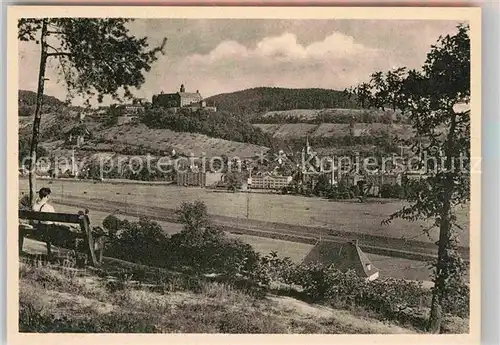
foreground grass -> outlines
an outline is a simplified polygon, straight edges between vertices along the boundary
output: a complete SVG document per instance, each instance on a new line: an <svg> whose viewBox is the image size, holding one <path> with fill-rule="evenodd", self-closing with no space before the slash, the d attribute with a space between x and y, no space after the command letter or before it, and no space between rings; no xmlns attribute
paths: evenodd
<svg viewBox="0 0 500 345"><path fill-rule="evenodd" d="M225 283L186 280L180 277L164 275L162 284L149 285L145 284L131 285L127 283L127 277L111 281L105 279L104 274L96 275L73 270L63 270L48 266L37 267L27 264L20 264L20 319L19 323L21 332L64 332L177 333L295 333L350 334L375 333L381 334L396 333L414 333L414 330L400 327L369 318L356 316L350 312L312 305L291 298L271 295L259 297L237 290Z"/></svg>

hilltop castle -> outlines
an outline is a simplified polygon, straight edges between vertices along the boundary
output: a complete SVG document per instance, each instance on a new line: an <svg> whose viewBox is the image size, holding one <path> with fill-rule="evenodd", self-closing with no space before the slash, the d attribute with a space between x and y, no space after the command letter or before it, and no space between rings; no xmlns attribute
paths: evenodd
<svg viewBox="0 0 500 345"><path fill-rule="evenodd" d="M153 96L152 99L153 106L157 106L167 108L177 108L188 107L194 109L205 108L215 111L215 107L207 107L206 103L198 90L195 92L186 92L184 84L182 84L178 92L174 93L163 93L163 91L159 94Z"/></svg>

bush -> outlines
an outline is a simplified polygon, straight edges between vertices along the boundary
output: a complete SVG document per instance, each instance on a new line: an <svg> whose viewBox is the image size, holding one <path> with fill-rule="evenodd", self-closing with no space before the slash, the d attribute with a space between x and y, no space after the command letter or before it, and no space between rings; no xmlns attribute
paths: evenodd
<svg viewBox="0 0 500 345"><path fill-rule="evenodd" d="M131 261L142 264L164 266L165 252L168 247L168 236L163 230L159 224L146 218L141 217L138 222L130 222L126 220L121 221L112 216L108 216L103 222L103 226L107 230L108 238L106 251L110 256Z"/></svg>
<svg viewBox="0 0 500 345"><path fill-rule="evenodd" d="M383 198L404 198L404 190L402 186L398 185L383 184L380 189L380 196Z"/></svg>
<svg viewBox="0 0 500 345"><path fill-rule="evenodd" d="M102 223L104 228L107 230L110 235L114 235L120 229L122 225L122 221L120 219L113 215L108 215L103 221Z"/></svg>
<svg viewBox="0 0 500 345"><path fill-rule="evenodd" d="M360 277L352 271L342 272L338 270L333 266L326 266L318 264L297 265L291 262L289 258L278 258L276 252L262 258L261 265L266 268L268 279L272 282L301 287L303 296L307 301L330 305L336 308L350 309L359 307L382 318L397 321L403 324L410 324L420 329L424 329L428 315L427 314L432 299L431 290L423 288L421 282L409 282L404 280L387 278L372 281L368 281ZM454 283L449 292L444 304L444 312L461 317L468 317L469 309L469 288L464 284Z"/></svg>
<svg viewBox="0 0 500 345"><path fill-rule="evenodd" d="M328 175L327 174L323 174L321 175L320 175L317 182L314 187L313 192L316 196L320 196L327 195L330 193L332 188L330 179Z"/></svg>
<svg viewBox="0 0 500 345"><path fill-rule="evenodd" d="M234 192L242 188L243 182L243 178L241 173L235 172L228 172L226 175L226 179L228 191L229 190Z"/></svg>
<svg viewBox="0 0 500 345"><path fill-rule="evenodd" d="M222 112L214 112L203 110L192 111L188 109L180 109L176 112L174 112L160 108L146 109L144 116L140 120L150 128L170 129L175 131L201 133L212 137L260 145L269 146L271 142L272 137L253 125L243 116L239 116Z"/></svg>
<svg viewBox="0 0 500 345"><path fill-rule="evenodd" d="M166 290L190 289L198 291L201 289L200 280L203 274L214 273L223 281L235 288L252 294L256 291L260 296L274 283L302 288L302 298L308 301L330 305L336 308L361 308L382 318L396 321L420 328L424 327L431 300L431 291L422 287L421 283L392 279L379 279L371 282L360 277L352 271L344 272L338 270L333 266L326 266L318 264L296 265L288 258L279 258L275 251L263 257L253 250L251 246L240 241L228 238L223 231L212 225L205 205L200 202L182 204L179 210L179 219L184 225L184 230L168 238L157 223L144 219L134 222L123 221L111 215L104 220L103 224L111 239L111 251L113 256L131 261L194 273L192 282L181 276L164 277L161 282ZM451 285L443 307L445 313L462 317L468 317L469 309L469 289L467 285L456 282ZM143 272L135 272L136 278L141 279Z"/></svg>
<svg viewBox="0 0 500 345"><path fill-rule="evenodd" d="M183 203L178 212L180 222L184 224L184 228L181 232L168 237L159 224L142 217L137 223L119 219L113 215L107 216L102 223L109 237L106 251L111 256L142 264L171 268L183 271L187 271L197 274L208 274L213 273L254 282L258 285L266 285L266 280L260 270L260 257L250 245L238 240L228 238L224 232L211 224L205 204L201 202Z"/></svg>
<svg viewBox="0 0 500 345"><path fill-rule="evenodd" d="M352 188L348 185L346 181L341 180L337 185L333 186L327 196L330 199L336 200L343 199L351 199L357 196L356 191L356 190Z"/></svg>

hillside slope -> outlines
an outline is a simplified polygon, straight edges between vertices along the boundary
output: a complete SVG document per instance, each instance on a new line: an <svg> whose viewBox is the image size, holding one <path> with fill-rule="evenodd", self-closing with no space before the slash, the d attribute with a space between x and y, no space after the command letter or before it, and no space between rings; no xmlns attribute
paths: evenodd
<svg viewBox="0 0 500 345"><path fill-rule="evenodd" d="M346 123L350 123L346 119L352 119L356 122L382 122L383 117L389 120L396 120L401 111L394 111L391 109L387 109L383 110L370 108L371 109L337 108L313 108L309 109L300 109L278 110L265 112L260 116L264 119L280 119L293 118L298 119L302 122L308 122L316 120L319 122L331 122L324 119L334 120L331 123L343 123L342 120ZM367 117L372 121L362 121Z"/></svg>
<svg viewBox="0 0 500 345"><path fill-rule="evenodd" d="M403 139L408 139L413 136L413 129L411 125L401 124L364 123L356 123L351 126L349 124L335 123L310 124L308 123L290 123L286 124L253 124L264 132L270 134L276 138L304 138L307 136L314 138L315 137L329 138L342 137L350 135L354 137L373 136L379 135L384 133L390 135Z"/></svg>
<svg viewBox="0 0 500 345"><path fill-rule="evenodd" d="M98 276L89 271L46 267L36 267L29 264L20 263L20 332L33 332L172 333L260 333L373 334L406 334L417 333L412 329L405 328L366 317L359 316L348 311L313 305L288 297L283 297L270 294L263 298L258 298L220 282L198 282L164 272L118 260L106 258L105 271ZM128 266L137 271L154 271L166 281L160 285L145 281L140 284L131 280L113 278Z"/></svg>
<svg viewBox="0 0 500 345"><path fill-rule="evenodd" d="M238 113L252 114L275 110L306 109L341 108L358 108L354 100L349 98L341 91L315 88L305 89L293 89L273 87L259 87L230 93L220 94L207 98L207 101L216 105L219 110Z"/></svg>
<svg viewBox="0 0 500 345"><path fill-rule="evenodd" d="M96 149L100 151L113 151L113 145L122 144L132 146L143 146L146 150L159 151L164 151L169 153L174 148L177 153L187 155L192 154L201 158L203 154L208 157L218 156L225 154L229 156L252 157L259 153L268 151L267 147L217 138L210 137L199 133L177 132L166 129L151 129L144 125L140 124L138 125L129 125L117 126L97 131L94 135L104 143L97 144Z"/></svg>

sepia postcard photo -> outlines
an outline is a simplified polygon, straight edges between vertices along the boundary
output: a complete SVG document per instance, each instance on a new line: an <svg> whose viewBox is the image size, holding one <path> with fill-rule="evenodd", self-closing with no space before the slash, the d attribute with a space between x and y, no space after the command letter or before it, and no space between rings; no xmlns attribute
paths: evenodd
<svg viewBox="0 0 500 345"><path fill-rule="evenodd" d="M12 344L63 343L245 343L341 343L474 344L479 342L480 310L481 42L479 8L219 7L46 7L12 6L8 12L8 300L8 339Z"/></svg>

